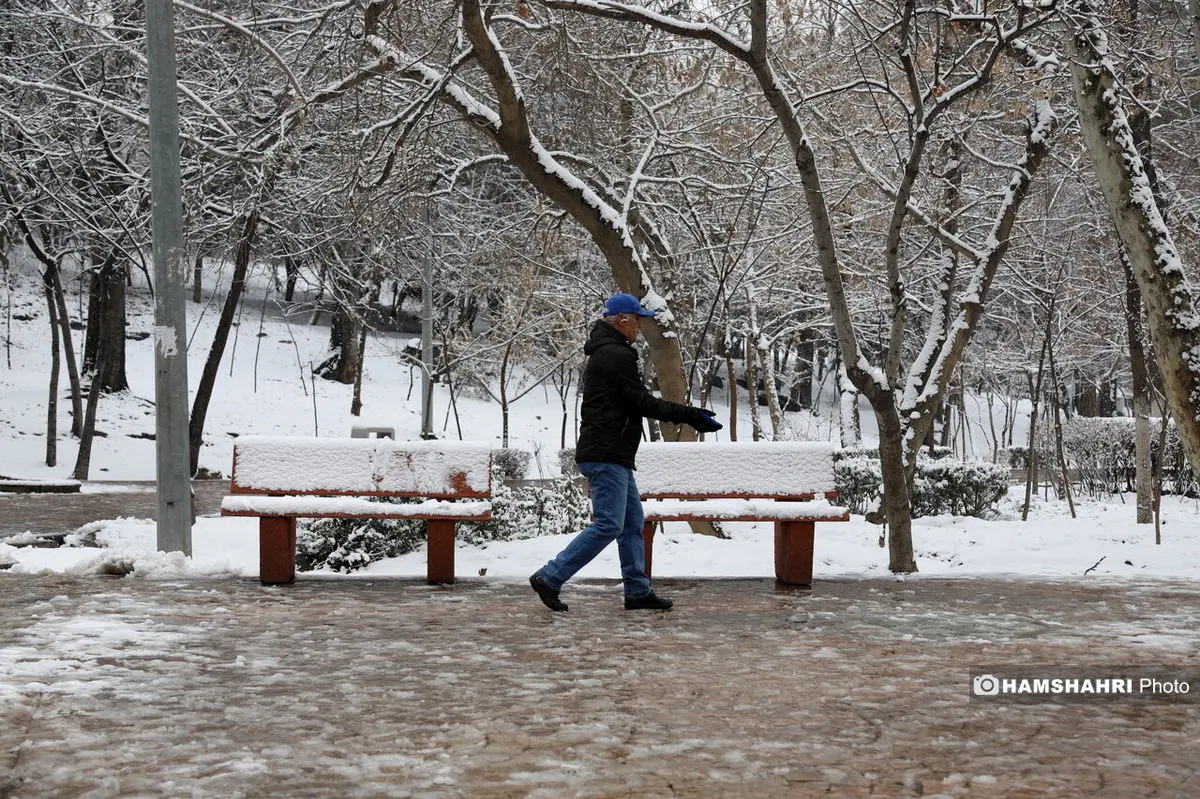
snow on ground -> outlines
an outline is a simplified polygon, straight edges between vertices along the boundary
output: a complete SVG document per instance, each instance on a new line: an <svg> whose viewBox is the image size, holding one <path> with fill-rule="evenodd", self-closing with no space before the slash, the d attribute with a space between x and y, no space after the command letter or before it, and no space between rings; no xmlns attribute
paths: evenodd
<svg viewBox="0 0 1200 799"><path fill-rule="evenodd" d="M351 387L308 378L308 365L324 358L328 327L307 325L305 316L286 321L273 305L260 302L264 289L260 279L226 353L209 412L201 466L228 474L235 435L348 435L351 424L393 425L400 439L417 440L420 426L419 379L397 356L411 335L381 333L368 339L362 417L350 416ZM1195 501L1164 497L1163 545L1153 544L1153 526L1135 525L1132 498L1079 502L1079 519L1071 519L1063 502L1039 500L1028 522L1021 522L1014 491L994 520L939 517L914 521L919 577L945 575L1084 576L1094 578L1200 577L1200 505ZM193 529L194 557L155 552L155 524L144 520L124 519L97 522L98 539L109 548L19 549L0 543L0 564L13 563L9 573L124 571L155 577L257 574L256 519L201 518ZM63 432L69 428L69 402L59 402L58 467L44 466L45 396L49 370L43 303L29 280L15 295L8 358L0 354L0 476L58 481L70 477L77 445ZM128 342L129 393L101 401L91 477L95 480L151 480L155 471L153 396L153 341L147 338ZM676 522L656 542L654 564L657 576L772 576L773 532L769 524L729 524L730 541L692 535ZM888 576L886 551L878 546L879 529L856 516L850 522L818 524L815 576ZM528 477L556 475L561 412L550 389L530 393L511 407L512 446L536 453ZM560 550L569 537L553 536L458 550L457 574L521 580ZM456 423L445 385L436 385L434 412L442 436L456 439L459 424L464 438L500 446L501 415L497 405L481 398L459 394ZM195 389L215 324L215 305L189 305L191 391ZM424 552L372 564L365 575L425 575ZM830 427L831 407L820 415L788 414L793 427L807 438L827 440L837 432ZM142 293L130 291L130 333L152 328L152 307ZM620 576L613 547L580 575L615 579ZM864 433L870 446L871 414L863 412ZM83 485L83 492L113 490L95 482ZM712 404L721 418L729 412L720 399ZM750 430L743 401L739 428ZM573 408L568 413L568 431L577 426Z"/></svg>

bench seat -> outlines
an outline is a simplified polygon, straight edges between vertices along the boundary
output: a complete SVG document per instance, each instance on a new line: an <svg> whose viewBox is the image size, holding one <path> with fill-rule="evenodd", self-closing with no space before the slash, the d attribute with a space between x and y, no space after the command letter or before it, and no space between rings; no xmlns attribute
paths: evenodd
<svg viewBox="0 0 1200 799"><path fill-rule="evenodd" d="M487 501L454 502L445 500L425 500L415 503L398 504L377 502L358 497L237 495L224 497L221 506L221 514L227 516L257 516L315 518L358 518L421 519L434 518L458 521L486 521L492 519L492 504Z"/></svg>
<svg viewBox="0 0 1200 799"><path fill-rule="evenodd" d="M638 452L636 478L646 520L643 531L646 574L651 574L655 526L662 521L773 522L775 530L775 566L777 580L784 585L811 585L816 522L848 522L849 511L834 504L837 496L833 462L834 446L821 442L686 442L645 444Z"/></svg>
<svg viewBox="0 0 1200 799"><path fill-rule="evenodd" d="M427 579L430 584L454 583L454 546L457 523L485 521L492 519L491 448L486 442L396 441L386 438L324 438L244 436L235 443L230 495L222 499L222 516L259 517L260 579L264 584L290 583L295 579L297 518L411 519L425 521L427 542ZM371 501L370 497L413 499L417 502L397 503Z"/></svg>
<svg viewBox="0 0 1200 799"><path fill-rule="evenodd" d="M647 500L642 503L646 521L690 521L695 520L726 521L849 521L849 511L824 499L799 502L784 502L760 499L723 499L704 500Z"/></svg>

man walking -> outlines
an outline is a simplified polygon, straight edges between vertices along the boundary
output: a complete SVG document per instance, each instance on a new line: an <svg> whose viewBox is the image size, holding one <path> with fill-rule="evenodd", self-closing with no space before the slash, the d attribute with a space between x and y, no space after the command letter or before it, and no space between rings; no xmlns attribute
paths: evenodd
<svg viewBox="0 0 1200 799"><path fill-rule="evenodd" d="M688 424L700 432L714 432L722 428L710 411L660 399L646 390L638 368L638 356L633 344L640 334L641 319L654 316L633 295L618 293L606 301L603 317L594 324L583 350L588 357L583 376L580 432L576 449L577 467L589 482L594 522L578 534L563 551L530 577L530 584L547 607L555 611L567 611L569 607L558 598L563 585L613 541L617 541L627 609L669 610L673 603L654 594L646 574L643 536L644 514L634 476L635 457L642 435L642 419L647 417L678 424Z"/></svg>

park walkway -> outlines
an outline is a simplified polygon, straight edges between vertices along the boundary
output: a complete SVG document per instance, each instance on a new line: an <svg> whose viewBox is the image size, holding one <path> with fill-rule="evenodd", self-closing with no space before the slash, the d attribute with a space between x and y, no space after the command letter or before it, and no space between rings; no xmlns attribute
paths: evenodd
<svg viewBox="0 0 1200 799"><path fill-rule="evenodd" d="M131 578L0 575L0 797L626 797L1192 797L1200 780L1200 705L1135 703L982 706L968 703L968 667L973 664L1193 664L1200 639L1200 588L1183 582L1095 584L991 580L819 581L811 591L779 590L768 580L661 580L657 585L678 603L673 613L625 613L615 582L571 587L569 614L550 614L524 585L475 579L439 589L408 580L306 579L290 587L263 587L251 580L157 582Z"/></svg>
<svg viewBox="0 0 1200 799"><path fill-rule="evenodd" d="M68 532L93 521L125 517L152 519L157 517L157 498L154 481L126 482L88 482L89 492L65 494L46 493L38 494L0 493L0 538L28 531L39 533L57 533ZM219 512L221 500L229 491L229 480L194 480L192 484L195 500L195 511L198 516L215 515Z"/></svg>

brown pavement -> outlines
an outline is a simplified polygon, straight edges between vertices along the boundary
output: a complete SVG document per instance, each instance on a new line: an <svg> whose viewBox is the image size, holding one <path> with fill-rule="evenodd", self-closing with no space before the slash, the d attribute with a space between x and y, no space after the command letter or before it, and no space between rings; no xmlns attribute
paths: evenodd
<svg viewBox="0 0 1200 799"><path fill-rule="evenodd" d="M1179 581L1103 584L967 579L819 581L811 591L779 590L768 580L658 580L655 586L678 603L671 613L623 611L616 582L568 585L569 614L550 614L525 585L477 579L441 589L406 580L304 579L289 587L263 587L250 580L188 581L0 575L0 796L391 797L916 797L1193 797L1200 782L1200 704L1095 703L985 706L967 703L971 664L1197 664L1200 585Z"/></svg>
<svg viewBox="0 0 1200 799"><path fill-rule="evenodd" d="M157 498L154 481L124 482L96 482L85 483L86 493L60 494L51 493L27 494L0 492L0 538L29 531L37 533L59 533L70 532L90 522L124 517L154 519L157 515ZM196 516L215 515L219 512L221 500L229 492L229 481L221 479L192 481Z"/></svg>

